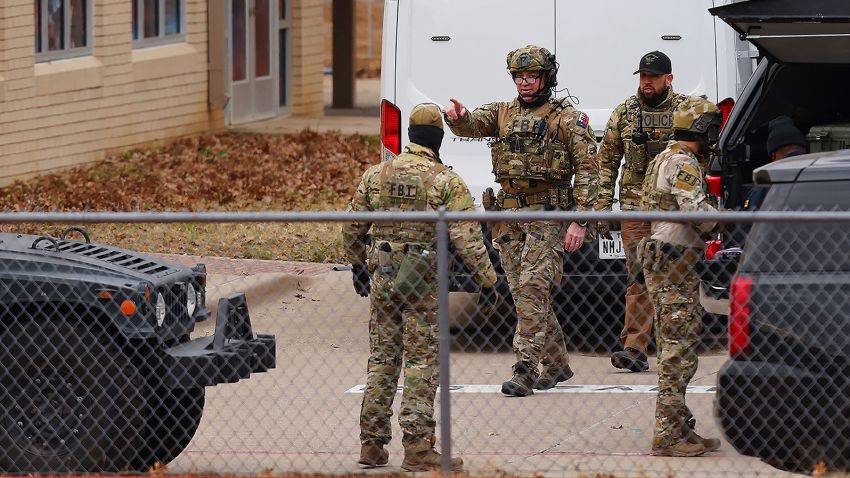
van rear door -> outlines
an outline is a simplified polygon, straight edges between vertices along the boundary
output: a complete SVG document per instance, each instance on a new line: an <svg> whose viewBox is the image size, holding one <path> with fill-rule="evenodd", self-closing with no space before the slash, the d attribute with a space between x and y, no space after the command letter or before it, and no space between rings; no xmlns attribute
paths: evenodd
<svg viewBox="0 0 850 478"><path fill-rule="evenodd" d="M409 112L417 103L433 102L443 106L455 97L471 110L485 103L510 100L516 96L516 89L506 69L506 55L510 51L530 43L554 49L554 20L555 0L423 0L398 0L398 22L394 98L387 98L400 108L402 121L402 144L406 144ZM485 187L495 187L487 141L455 137L447 128L440 156L468 183L477 204Z"/></svg>
<svg viewBox="0 0 850 478"><path fill-rule="evenodd" d="M695 95L706 95L714 102L734 94L734 85L718 89L716 41L714 19L707 10L715 3L711 0L655 0L651 2L637 2L633 0L606 0L604 4L588 2L559 2L556 8L556 55L560 63L559 88L568 88L570 94L579 100L577 107L590 116L592 128L599 133L603 129L614 107L637 91L638 79L633 75L643 54L657 49L671 57L675 92Z"/></svg>

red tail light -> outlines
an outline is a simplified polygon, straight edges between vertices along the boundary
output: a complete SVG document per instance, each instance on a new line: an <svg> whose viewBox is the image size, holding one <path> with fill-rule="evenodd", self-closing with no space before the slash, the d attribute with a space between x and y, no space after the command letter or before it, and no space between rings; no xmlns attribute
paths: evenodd
<svg viewBox="0 0 850 478"><path fill-rule="evenodd" d="M728 327L729 335L729 352L731 358L745 358L749 355L750 341L750 298L752 290L752 278L740 275L735 277L731 285L730 296L730 310Z"/></svg>
<svg viewBox="0 0 850 478"><path fill-rule="evenodd" d="M721 248L721 244L722 244L720 240L710 240L706 242L705 257L708 260L713 260L718 252Z"/></svg>
<svg viewBox="0 0 850 478"><path fill-rule="evenodd" d="M734 100L731 98L726 98L718 103L717 105L722 114L721 130L728 119L731 112L734 106Z"/></svg>
<svg viewBox="0 0 850 478"><path fill-rule="evenodd" d="M712 196L720 197L722 193L722 177L720 176L706 175L706 181L708 186L709 194L714 195Z"/></svg>
<svg viewBox="0 0 850 478"><path fill-rule="evenodd" d="M381 139L383 146L396 155L401 154L401 112L397 106L385 99L381 103Z"/></svg>

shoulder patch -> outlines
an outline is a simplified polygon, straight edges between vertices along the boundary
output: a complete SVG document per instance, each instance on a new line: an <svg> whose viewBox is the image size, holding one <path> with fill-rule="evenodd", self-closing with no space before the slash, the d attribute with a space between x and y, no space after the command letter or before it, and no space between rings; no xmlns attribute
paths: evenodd
<svg viewBox="0 0 850 478"><path fill-rule="evenodd" d="M675 187L682 190L691 191L700 183L699 172L694 167L686 163L677 174Z"/></svg>
<svg viewBox="0 0 850 478"><path fill-rule="evenodd" d="M578 115L576 122L577 126L578 126L583 129L588 127L589 123L589 116L582 112L581 111Z"/></svg>

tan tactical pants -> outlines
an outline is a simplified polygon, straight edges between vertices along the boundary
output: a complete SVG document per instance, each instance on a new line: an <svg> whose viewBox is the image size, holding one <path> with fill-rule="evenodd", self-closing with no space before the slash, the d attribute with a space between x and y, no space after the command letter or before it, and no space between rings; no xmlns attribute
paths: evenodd
<svg viewBox="0 0 850 478"><path fill-rule="evenodd" d="M624 347L636 349L642 353L646 353L652 330L654 312L652 303L645 284L638 282L637 277L641 271L641 264L636 262L637 246L641 239L650 235L650 222L621 222L622 239L626 255L626 264L628 273L625 300L625 310L624 327L620 335Z"/></svg>

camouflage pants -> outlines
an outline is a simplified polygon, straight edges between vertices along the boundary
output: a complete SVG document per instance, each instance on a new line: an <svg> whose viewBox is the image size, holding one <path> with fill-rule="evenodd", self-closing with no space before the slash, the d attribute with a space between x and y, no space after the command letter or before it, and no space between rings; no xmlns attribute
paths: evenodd
<svg viewBox="0 0 850 478"><path fill-rule="evenodd" d="M569 362L563 332L553 310L550 295L554 288L559 286L563 272L563 242L566 226L556 222L538 221L534 222L502 224L500 233L495 241L517 311L518 321L513 341L513 347L518 361L528 362L534 371L539 364L565 364Z"/></svg>
<svg viewBox="0 0 850 478"><path fill-rule="evenodd" d="M373 278L369 327L370 355L368 362L366 388L361 405L360 424L361 430L360 437L361 443L389 444L391 437L391 427L392 405L403 363L404 383L399 420L405 448L426 450L431 448L435 436L434 401L439 378L438 359L438 341L437 302L435 293L431 290L415 303L397 295L392 289L392 277L378 272Z"/></svg>
<svg viewBox="0 0 850 478"><path fill-rule="evenodd" d="M658 344L658 394L656 406L653 446L665 447L673 445L683 437L682 429L689 414L685 401L685 389L697 370L698 358L695 347L699 339L702 325L701 318L702 310L698 300L698 289L699 279L694 267L699 259L700 249L675 246L673 254L665 254L660 251L661 242L649 240L643 251L643 265L647 288L652 296L655 309L656 337Z"/></svg>

